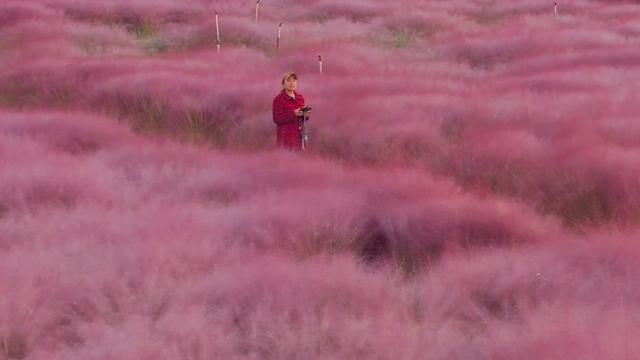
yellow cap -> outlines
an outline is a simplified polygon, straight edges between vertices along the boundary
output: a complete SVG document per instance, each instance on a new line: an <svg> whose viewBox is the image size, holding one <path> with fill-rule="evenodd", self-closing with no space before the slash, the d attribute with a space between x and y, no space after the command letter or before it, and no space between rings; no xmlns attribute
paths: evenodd
<svg viewBox="0 0 640 360"><path fill-rule="evenodd" d="M298 77L297 74L295 72L291 71L285 73L282 78L282 84L284 84L286 80L287 80L292 77L294 77L297 81Z"/></svg>

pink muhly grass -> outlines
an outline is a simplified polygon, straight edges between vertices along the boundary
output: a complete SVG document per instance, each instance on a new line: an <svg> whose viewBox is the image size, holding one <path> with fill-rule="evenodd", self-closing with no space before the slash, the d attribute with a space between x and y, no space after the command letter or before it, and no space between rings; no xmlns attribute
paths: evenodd
<svg viewBox="0 0 640 360"><path fill-rule="evenodd" d="M640 218L637 76L640 10L631 1L561 1L555 18L552 5L530 0L498 1L262 1L259 22L254 24L255 2L190 0L132 1L29 0L0 3L0 359L157 359L266 358L495 359L638 358L637 332L638 292L638 226ZM289 69L299 72L299 90L313 107L310 150L302 155L276 150L270 103L280 90L280 76ZM216 52L213 11L220 13L222 52ZM287 24L280 51L274 48L278 22ZM317 55L323 58L323 74L319 73Z"/></svg>

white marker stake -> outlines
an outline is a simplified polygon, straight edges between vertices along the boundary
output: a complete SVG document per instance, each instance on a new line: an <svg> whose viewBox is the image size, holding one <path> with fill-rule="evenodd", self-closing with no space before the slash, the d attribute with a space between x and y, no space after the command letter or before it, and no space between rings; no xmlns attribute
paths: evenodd
<svg viewBox="0 0 640 360"><path fill-rule="evenodd" d="M256 3L255 21L255 22L257 25L259 13L260 1L261 0L257 0Z"/></svg>
<svg viewBox="0 0 640 360"><path fill-rule="evenodd" d="M280 48L281 39L282 27L283 23L281 21L278 26L277 44L277 50L281 49Z"/></svg>
<svg viewBox="0 0 640 360"><path fill-rule="evenodd" d="M322 75L323 72L323 63L322 56L320 55L318 55L319 66L319 70Z"/></svg>
<svg viewBox="0 0 640 360"><path fill-rule="evenodd" d="M554 18L558 16L558 2L554 2L554 8L553 10Z"/></svg>
<svg viewBox="0 0 640 360"><path fill-rule="evenodd" d="M219 23L218 14L216 10L215 14L216 30L216 36L217 52L220 53L220 40Z"/></svg>

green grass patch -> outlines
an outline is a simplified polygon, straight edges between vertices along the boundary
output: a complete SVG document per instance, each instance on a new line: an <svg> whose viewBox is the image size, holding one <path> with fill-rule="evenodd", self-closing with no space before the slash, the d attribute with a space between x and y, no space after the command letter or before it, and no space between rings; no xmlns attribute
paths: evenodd
<svg viewBox="0 0 640 360"><path fill-rule="evenodd" d="M146 51L151 54L161 54L166 52L169 50L169 46L165 40L161 38L157 37L144 41L143 45Z"/></svg>
<svg viewBox="0 0 640 360"><path fill-rule="evenodd" d="M382 44L382 46L386 48L397 49L407 48L417 41L427 39L436 33L440 28L434 24L410 23L402 26L386 26L382 28L375 29L373 33L371 34L370 39L374 44Z"/></svg>

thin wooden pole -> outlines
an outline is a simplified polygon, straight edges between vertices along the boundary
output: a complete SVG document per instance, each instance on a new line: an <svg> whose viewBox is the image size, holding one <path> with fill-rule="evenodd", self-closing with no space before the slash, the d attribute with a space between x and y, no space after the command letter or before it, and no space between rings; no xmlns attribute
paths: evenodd
<svg viewBox="0 0 640 360"><path fill-rule="evenodd" d="M217 11L215 11L216 32L216 38L217 52L220 53L220 38L219 23L219 19Z"/></svg>
<svg viewBox="0 0 640 360"><path fill-rule="evenodd" d="M255 20L255 22L257 25L259 14L260 0L257 0L256 3Z"/></svg>
<svg viewBox="0 0 640 360"><path fill-rule="evenodd" d="M278 26L277 44L277 50L281 49L280 48L281 42L282 26L283 24L281 21Z"/></svg>

